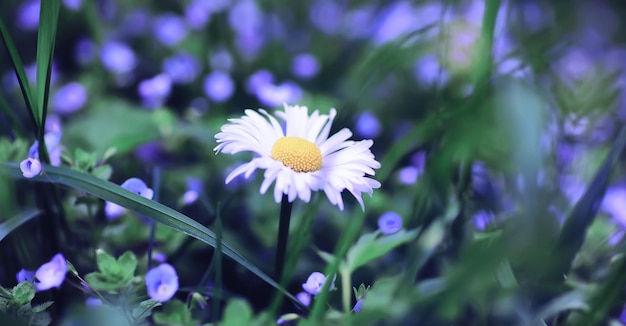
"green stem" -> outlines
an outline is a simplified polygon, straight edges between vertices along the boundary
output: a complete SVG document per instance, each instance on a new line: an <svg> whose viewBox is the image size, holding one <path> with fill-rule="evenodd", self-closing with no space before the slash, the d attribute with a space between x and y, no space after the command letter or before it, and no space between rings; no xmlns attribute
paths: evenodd
<svg viewBox="0 0 626 326"><path fill-rule="evenodd" d="M491 73L492 63L492 48L494 35L494 31L498 13L500 6L500 0L485 0L485 12L483 17L481 33L481 38L479 44L478 54L475 58L475 68L476 66L475 75L475 84L478 84L487 81Z"/></svg>
<svg viewBox="0 0 626 326"><path fill-rule="evenodd" d="M351 274L348 268L344 267L341 269L342 285L342 302L344 309L345 314L349 314L351 311L350 299L352 291L351 290Z"/></svg>
<svg viewBox="0 0 626 326"><path fill-rule="evenodd" d="M215 266L215 276L213 293L212 304L212 309L211 318L213 322L217 324L220 305L221 297L222 278L221 271L221 255L222 245L221 241L222 233L222 229L220 213L220 205L218 202L217 208L215 225L216 241L215 254L214 258Z"/></svg>
<svg viewBox="0 0 626 326"><path fill-rule="evenodd" d="M279 224L278 239L276 250L275 270L275 279L280 282L283 272L285 263L285 259L288 241L289 229L291 214L293 203L289 201L287 195L283 195L281 203L280 218Z"/></svg>

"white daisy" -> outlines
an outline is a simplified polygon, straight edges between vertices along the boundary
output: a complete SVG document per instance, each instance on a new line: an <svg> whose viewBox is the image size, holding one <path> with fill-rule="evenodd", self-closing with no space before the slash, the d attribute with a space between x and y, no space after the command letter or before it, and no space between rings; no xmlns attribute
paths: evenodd
<svg viewBox="0 0 626 326"><path fill-rule="evenodd" d="M321 114L316 110L309 116L307 107L284 105L284 111L278 111L274 114L285 123L285 131L276 118L260 108L259 112L249 109L244 111L246 115L239 119L229 119L229 124L224 125L216 136L218 146L214 149L217 153L221 152L232 154L243 152L252 152L258 155L251 160L239 166L226 177L226 185L242 173L247 178L257 169L265 169L264 178L260 188L261 195L265 193L274 182L274 199L279 204L283 194L287 195L289 202L293 202L297 197L306 202L310 200L312 191L323 190L331 203L343 210L344 204L340 193L346 188L365 209L361 195L365 192L371 196L374 188L379 188L381 183L369 177L375 174L374 169L380 168L380 163L376 161L370 149L373 140L352 141L347 139L353 134L346 128L329 137L332 122L336 115L336 110L332 108L329 115Z"/></svg>

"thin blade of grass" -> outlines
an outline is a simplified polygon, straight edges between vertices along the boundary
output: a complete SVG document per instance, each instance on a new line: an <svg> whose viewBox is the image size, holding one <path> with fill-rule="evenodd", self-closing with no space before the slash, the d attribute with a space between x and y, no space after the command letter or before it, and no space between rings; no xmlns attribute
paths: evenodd
<svg viewBox="0 0 626 326"><path fill-rule="evenodd" d="M47 151L43 138L45 130L45 123L47 112L53 56L54 52L60 5L60 0L47 0L41 2L40 11L40 19L38 31L36 60L37 64L37 80L36 84L37 104L34 116L37 127L37 134L39 142L39 155L45 163L49 163Z"/></svg>
<svg viewBox="0 0 626 326"><path fill-rule="evenodd" d="M9 234L14 230L25 223L29 221L40 214L42 212L37 209L31 209L24 211L10 219L1 224L0 225L0 242Z"/></svg>
<svg viewBox="0 0 626 326"><path fill-rule="evenodd" d="M34 126L37 126L37 121L35 118L35 100L24 67L23 63L20 57L14 42L10 35L6 26L0 17L0 35L7 50L19 84L29 115Z"/></svg>
<svg viewBox="0 0 626 326"><path fill-rule="evenodd" d="M576 255L583 243L589 227L595 217L609 182L611 172L626 144L626 126L620 132L610 152L582 197L576 204L573 210L564 223L551 254L555 262L554 268L548 273L548 277L557 280L562 279L563 275L567 274Z"/></svg>
<svg viewBox="0 0 626 326"><path fill-rule="evenodd" d="M189 217L173 209L129 191L117 185L88 174L64 167L56 167L43 164L43 174L28 180L64 185L105 200L112 202L185 234L216 248L217 240L215 233ZM273 287L280 291L297 305L305 310L307 309L299 301L259 268L250 262L224 241L220 241L223 249L220 251ZM2 163L0 167L0 173L19 179L23 179L18 163Z"/></svg>

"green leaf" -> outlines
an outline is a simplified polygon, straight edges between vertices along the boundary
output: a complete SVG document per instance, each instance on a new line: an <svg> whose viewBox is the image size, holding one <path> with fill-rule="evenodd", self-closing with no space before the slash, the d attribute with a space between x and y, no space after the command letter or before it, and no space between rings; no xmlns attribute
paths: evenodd
<svg viewBox="0 0 626 326"><path fill-rule="evenodd" d="M224 311L224 316L222 321L220 324L223 326L231 326L248 325L252 318L253 314L250 305L246 301L239 299L234 299L229 301Z"/></svg>
<svg viewBox="0 0 626 326"><path fill-rule="evenodd" d="M557 297L547 304L537 313L536 318L536 323L537 325L539 320L546 320L557 315L562 312L570 310L586 310L589 308L587 302L587 295L581 291L575 290L576 291L571 291Z"/></svg>
<svg viewBox="0 0 626 326"><path fill-rule="evenodd" d="M42 212L36 209L30 209L25 211L24 211L16 216L1 224L0 225L0 241L2 241L7 235L20 226L25 223L37 216Z"/></svg>
<svg viewBox="0 0 626 326"><path fill-rule="evenodd" d="M93 289L97 291L113 291L121 288L125 286L127 282L124 282L117 278L112 278L105 274L98 272L93 272L85 275L85 280L89 285Z"/></svg>
<svg viewBox="0 0 626 326"><path fill-rule="evenodd" d="M162 305L163 304L159 302L152 299L148 299L148 300L143 301L136 307L132 310L132 315L136 322L141 322L151 315L153 309Z"/></svg>
<svg viewBox="0 0 626 326"><path fill-rule="evenodd" d="M563 275L567 274L576 255L582 246L589 227L595 217L609 182L610 176L614 166L618 160L620 155L626 146L626 126L620 132L601 168L597 172L594 178L582 197L576 204L564 224L553 248L551 254L555 261L554 267L549 273L548 277L557 280L561 280Z"/></svg>
<svg viewBox="0 0 626 326"><path fill-rule="evenodd" d="M21 306L31 302L35 295L35 287L33 283L29 281L23 281L17 285L13 288L12 293L14 299L17 304Z"/></svg>
<svg viewBox="0 0 626 326"><path fill-rule="evenodd" d="M178 300L173 300L166 303L162 312L154 313L153 318L156 325L172 325L193 326L197 325L197 321L193 320L191 314L186 305L182 302Z"/></svg>
<svg viewBox="0 0 626 326"><path fill-rule="evenodd" d="M166 206L138 195L120 187L120 186L88 174L63 167L56 167L44 164L42 175L29 179L31 181L44 182L65 185L119 205L143 215L153 220L201 241L215 248L216 244L216 237L214 233L196 221ZM222 240L222 248L221 252L281 292L293 302L299 306L301 305L299 301L259 268L247 260L228 243ZM0 167L0 173L23 179L18 163L2 163Z"/></svg>
<svg viewBox="0 0 626 326"><path fill-rule="evenodd" d="M107 253L101 249L96 250L96 256L98 268L102 274L107 275L105 276L112 275L117 275L119 272L118 264L115 258Z"/></svg>
<svg viewBox="0 0 626 326"><path fill-rule="evenodd" d="M134 253L130 251L126 251L118 258L117 263L118 267L121 272L118 274L125 280L131 280L134 276L137 265L137 259Z"/></svg>
<svg viewBox="0 0 626 326"><path fill-rule="evenodd" d="M37 64L37 83L36 81L37 94L36 98L38 102L36 107L35 118L39 130L40 140L42 140L45 125L44 125L47 112L52 64L53 57L55 46L58 18L60 6L60 0L47 0L41 2L40 11L40 18L38 31L36 60Z"/></svg>
<svg viewBox="0 0 626 326"><path fill-rule="evenodd" d="M384 255L400 245L415 239L417 233L415 230L411 231L401 230L398 232L389 236L375 237L379 232L370 233L362 235L355 245L348 251L346 260L347 266L350 272L354 271L358 268Z"/></svg>
<svg viewBox="0 0 626 326"><path fill-rule="evenodd" d="M92 171L92 175L104 180L109 180L112 175L113 170L111 166L107 164L103 165L96 168Z"/></svg>
<svg viewBox="0 0 626 326"><path fill-rule="evenodd" d="M31 310L32 313L39 313L44 311L51 306L54 302L52 301L48 301L41 304L33 306Z"/></svg>

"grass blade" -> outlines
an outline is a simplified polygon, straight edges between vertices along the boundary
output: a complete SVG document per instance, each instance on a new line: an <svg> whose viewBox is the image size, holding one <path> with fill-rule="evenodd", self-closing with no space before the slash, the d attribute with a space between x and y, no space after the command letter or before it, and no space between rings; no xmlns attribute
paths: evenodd
<svg viewBox="0 0 626 326"><path fill-rule="evenodd" d="M37 132L39 143L39 155L45 162L49 163L47 152L43 138L45 130L45 123L47 112L53 56L54 52L60 5L60 0L47 0L41 2L40 11L40 19L38 31L37 48L36 60L37 64L37 73L36 94L37 104L34 116L37 127Z"/></svg>
<svg viewBox="0 0 626 326"><path fill-rule="evenodd" d="M610 176L612 169L626 145L626 126L620 132L608 156L582 197L576 204L564 224L551 254L556 263L548 276L556 280L561 279L568 272L577 253L580 249L584 241L587 230L594 219L609 182Z"/></svg>
<svg viewBox="0 0 626 326"><path fill-rule="evenodd" d="M117 185L88 174L64 167L56 167L43 164L44 173L29 180L64 185L117 204L203 242L215 248L217 247L217 237L213 232L199 223L175 210L156 202L133 193ZM306 309L299 301L259 268L250 262L235 250L226 242L222 240L221 244L222 248L221 252L281 292L296 304ZM18 163L2 163L0 167L0 173L8 175L16 178L23 179Z"/></svg>
<svg viewBox="0 0 626 326"><path fill-rule="evenodd" d="M29 115L34 126L37 126L37 121L35 118L35 104L34 95L30 87L29 81L26 74L23 63L20 57L14 42L10 35L6 26L0 17L0 35L4 44L9 54L10 59L18 80L23 97L28 110Z"/></svg>
<svg viewBox="0 0 626 326"><path fill-rule="evenodd" d="M10 219L1 224L0 225L0 242L9 234L14 230L25 223L29 221L40 214L42 212L37 209L31 209L24 211Z"/></svg>

